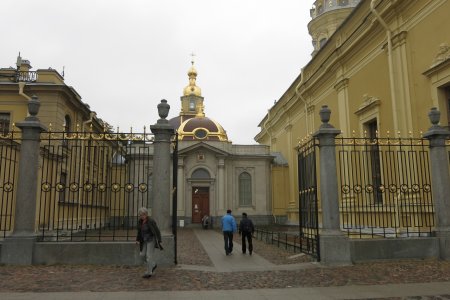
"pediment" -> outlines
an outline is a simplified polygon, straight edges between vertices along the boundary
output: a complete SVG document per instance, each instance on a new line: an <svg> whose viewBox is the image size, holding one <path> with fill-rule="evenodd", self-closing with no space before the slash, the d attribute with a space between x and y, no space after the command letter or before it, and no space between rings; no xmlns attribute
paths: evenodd
<svg viewBox="0 0 450 300"><path fill-rule="evenodd" d="M192 152L196 152L200 150L204 151L208 151L213 153L217 155L226 156L228 156L230 153L206 143L202 142L199 142L184 148L179 148L178 154L181 155L188 155L192 153Z"/></svg>

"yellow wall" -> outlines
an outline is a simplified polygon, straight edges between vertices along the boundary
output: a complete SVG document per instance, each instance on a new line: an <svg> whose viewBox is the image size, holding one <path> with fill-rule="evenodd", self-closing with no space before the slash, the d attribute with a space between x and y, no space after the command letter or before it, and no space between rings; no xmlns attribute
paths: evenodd
<svg viewBox="0 0 450 300"><path fill-rule="evenodd" d="M286 215L286 208L289 203L288 190L289 192L289 185L288 168L286 167L278 166L272 168L272 185L273 197L272 195L273 203L273 213L275 216Z"/></svg>
<svg viewBox="0 0 450 300"><path fill-rule="evenodd" d="M320 125L319 112L322 105L328 105L332 112L330 123L343 131L344 136L351 136L354 130L357 136L362 136L366 121L376 118L380 136L386 136L388 130L393 137L399 129L402 137L407 137L410 130L417 138L421 131L426 131L430 126L427 114L431 107L437 106L442 113L441 123L447 126L448 120L446 103L447 97L442 87L450 85L450 49L447 53L447 60L437 67L431 68L436 59L441 44L450 44L450 19L448 15L450 8L450 1L443 0L411 1L406 0L392 1L383 0L375 7L390 29L392 48L388 46L386 30L370 10L370 1L363 1L306 66L302 69L303 73L290 86L265 117L261 131L255 138L259 143L270 145L272 151L281 152L288 161L287 179L289 183L289 200L286 205L287 214L291 222L298 214L298 201L296 143L306 135L308 126L315 132ZM274 187L280 180L281 174L280 170L273 170ZM274 195L276 211L281 212L281 201ZM305 114L305 105L302 99L306 99L308 109L312 114ZM269 135L276 138L275 143L269 143ZM392 58L392 69L389 68L389 58ZM296 206L295 211L290 207L294 202Z"/></svg>

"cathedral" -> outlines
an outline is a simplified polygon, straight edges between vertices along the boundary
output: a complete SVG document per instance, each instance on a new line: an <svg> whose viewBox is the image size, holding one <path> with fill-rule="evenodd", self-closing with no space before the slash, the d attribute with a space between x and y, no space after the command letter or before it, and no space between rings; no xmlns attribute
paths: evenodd
<svg viewBox="0 0 450 300"><path fill-rule="evenodd" d="M184 89L181 98L181 109L177 117L172 118L169 122L178 133L179 148L177 181L178 189L177 213L180 224L200 223L205 215L210 217L214 226L220 224L220 217L225 214L227 209L231 209L235 216L239 216L245 211L257 224L267 224L272 220L271 193L271 165L274 158L269 151L269 147L265 145L235 145L229 140L225 129L216 121L206 116L204 109L204 98L196 81L198 74L193 61L188 73L189 83Z"/></svg>

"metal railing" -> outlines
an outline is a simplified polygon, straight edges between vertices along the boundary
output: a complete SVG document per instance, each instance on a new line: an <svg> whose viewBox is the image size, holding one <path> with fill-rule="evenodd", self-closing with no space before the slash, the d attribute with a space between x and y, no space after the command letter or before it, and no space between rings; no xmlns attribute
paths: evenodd
<svg viewBox="0 0 450 300"><path fill-rule="evenodd" d="M314 258L318 259L318 253L317 249L311 249L317 246L311 239L303 238L298 234L289 232L274 231L262 228L256 227L254 233L254 237L258 240L262 241L268 244L274 245L285 250L295 253L306 253L310 254Z"/></svg>
<svg viewBox="0 0 450 300"><path fill-rule="evenodd" d="M153 157L153 135L146 133L80 133L52 132L41 134L42 171L40 175L40 195L38 201L38 219L40 239L46 241L101 241L134 240L136 223L138 219L138 209L142 206L152 208L151 189L151 161Z"/></svg>
<svg viewBox="0 0 450 300"><path fill-rule="evenodd" d="M4 237L12 230L14 221L13 214L13 209L16 191L18 170L18 163L20 156L20 133L10 132L6 134L0 133L0 237Z"/></svg>
<svg viewBox="0 0 450 300"><path fill-rule="evenodd" d="M37 71L16 71L15 76L15 82L36 82L38 78L38 74Z"/></svg>
<svg viewBox="0 0 450 300"><path fill-rule="evenodd" d="M360 238L430 236L434 229L434 213L429 162L429 147L428 140L417 138L392 138L388 137L371 139L365 138L337 138L336 143L338 170L338 177L340 184L340 208L342 229L346 232L348 236Z"/></svg>

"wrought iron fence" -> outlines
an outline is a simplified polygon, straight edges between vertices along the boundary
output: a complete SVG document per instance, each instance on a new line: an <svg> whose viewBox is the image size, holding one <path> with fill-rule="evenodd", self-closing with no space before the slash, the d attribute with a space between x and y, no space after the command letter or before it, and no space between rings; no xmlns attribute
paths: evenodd
<svg viewBox="0 0 450 300"><path fill-rule="evenodd" d="M46 241L102 241L135 240L135 228L138 217L138 210L142 205L151 209L152 205L151 192L152 188L151 184L153 151L153 135L148 133L80 133L53 132L41 134L41 155L40 193L38 200L38 225L40 239Z"/></svg>
<svg viewBox="0 0 450 300"><path fill-rule="evenodd" d="M448 154L449 170L449 174L450 172L450 136L449 136L446 141L446 149ZM448 130L450 130L450 125L449 128Z"/></svg>
<svg viewBox="0 0 450 300"><path fill-rule="evenodd" d="M18 173L18 163L20 155L20 133L14 132L10 132L5 134L0 133L0 233L3 238L12 230L13 224L13 210L15 198L17 177Z"/></svg>
<svg viewBox="0 0 450 300"><path fill-rule="evenodd" d="M308 246L312 247L312 245L307 245L312 241L307 239L303 238L298 234L287 232L273 231L262 228L255 228L254 236L255 238L268 244L276 245L279 248L283 248L294 253L299 253L304 252L303 249L308 248Z"/></svg>
<svg viewBox="0 0 450 300"><path fill-rule="evenodd" d="M427 140L416 138L377 138L372 139L364 138L337 138L338 174L340 185L340 208L342 227L349 236L361 238L392 237L430 236L434 229L434 218L429 161L429 145Z"/></svg>
<svg viewBox="0 0 450 300"><path fill-rule="evenodd" d="M298 150L298 169L299 203L299 225L300 223L299 234L302 252L306 253L320 260L319 241L319 216L317 190L317 154L316 149L318 145L317 140L313 138L300 146Z"/></svg>

